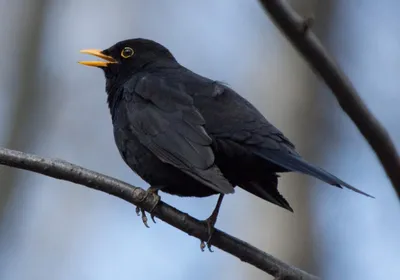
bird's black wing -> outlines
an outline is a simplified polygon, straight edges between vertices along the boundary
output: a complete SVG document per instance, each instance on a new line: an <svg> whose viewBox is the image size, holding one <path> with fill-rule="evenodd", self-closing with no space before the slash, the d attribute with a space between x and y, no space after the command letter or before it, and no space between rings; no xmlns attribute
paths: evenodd
<svg viewBox="0 0 400 280"><path fill-rule="evenodd" d="M306 161L296 152L293 144L280 131L267 121L263 115L249 102L231 89L218 83L214 83L213 89L197 100L199 104L197 105L205 116L213 116L214 122L207 121L207 132L219 141L232 142L238 143L243 150L250 152L258 157L274 164L278 167L284 169L276 171L296 171L313 176L325 182L338 187L345 187L361 194L371 196L348 184L326 171Z"/></svg>
<svg viewBox="0 0 400 280"><path fill-rule="evenodd" d="M148 74L135 81L128 81L124 87L124 94L134 94L138 98L143 99L143 105L133 108L129 108L129 102L127 103L127 115L132 133L137 137L142 144L146 147L162 161L176 167L216 191L225 194L234 192L234 189L214 163L214 154L211 148L212 140L204 129L205 120L199 112L194 106L192 97L186 93L182 87L175 87L170 85L164 78Z"/></svg>

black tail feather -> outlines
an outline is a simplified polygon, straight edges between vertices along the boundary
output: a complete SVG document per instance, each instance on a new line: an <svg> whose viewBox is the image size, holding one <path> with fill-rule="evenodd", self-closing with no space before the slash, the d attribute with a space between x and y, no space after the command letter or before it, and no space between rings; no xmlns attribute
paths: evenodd
<svg viewBox="0 0 400 280"><path fill-rule="evenodd" d="M253 194L261 198L281 207L293 212L293 210L286 199L280 194L277 188L278 179L276 174L272 173L267 173L262 176L259 176L256 181L247 181L239 186L240 187Z"/></svg>
<svg viewBox="0 0 400 280"><path fill-rule="evenodd" d="M283 155L272 150L262 150L254 153L259 156L275 164L287 169L291 171L295 171L300 172L304 174L310 175L323 181L327 183L340 188L345 187L353 191L368 197L374 198L374 197L348 184L331 174L326 171L307 162L300 157L296 155L291 155L289 154Z"/></svg>

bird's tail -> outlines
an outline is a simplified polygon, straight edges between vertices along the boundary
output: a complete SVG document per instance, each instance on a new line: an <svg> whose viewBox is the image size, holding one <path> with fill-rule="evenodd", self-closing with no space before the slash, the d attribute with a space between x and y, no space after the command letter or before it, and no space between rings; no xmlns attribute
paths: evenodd
<svg viewBox="0 0 400 280"><path fill-rule="evenodd" d="M293 210L286 199L280 194L277 187L278 183L278 175L271 173L267 172L256 176L251 180L246 180L243 182L238 184L240 187L253 194L261 198L270 202L286 209L293 212Z"/></svg>
<svg viewBox="0 0 400 280"><path fill-rule="evenodd" d="M307 162L299 156L290 154L282 155L282 153L277 153L271 150L262 150L254 153L259 156L282 167L291 171L296 171L305 174L310 175L323 181L327 183L340 188L345 187L355 192L359 193L368 197L374 198L374 197L352 186L341 180L335 176L326 171Z"/></svg>

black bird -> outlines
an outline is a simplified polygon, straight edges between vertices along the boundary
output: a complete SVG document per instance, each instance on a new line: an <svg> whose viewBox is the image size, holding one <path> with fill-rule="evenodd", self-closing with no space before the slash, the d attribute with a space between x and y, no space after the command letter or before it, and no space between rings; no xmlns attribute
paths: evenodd
<svg viewBox="0 0 400 280"><path fill-rule="evenodd" d="M200 197L220 194L216 207L210 217L206 220L211 237L223 196L234 192L234 187L238 186L263 199L289 210L293 211L286 199L278 191L278 173L291 171L295 171L315 177L327 183L341 188L344 187L367 196L371 196L346 183L328 172L305 161L295 150L295 146L250 103L226 85L199 75L180 65L168 49L156 42L145 39L132 39L119 42L105 50L84 50L80 52L100 57L106 61L80 61L83 65L99 67L105 72L107 99L112 118L116 145L126 164L151 186L149 192L162 191L174 195Z"/></svg>

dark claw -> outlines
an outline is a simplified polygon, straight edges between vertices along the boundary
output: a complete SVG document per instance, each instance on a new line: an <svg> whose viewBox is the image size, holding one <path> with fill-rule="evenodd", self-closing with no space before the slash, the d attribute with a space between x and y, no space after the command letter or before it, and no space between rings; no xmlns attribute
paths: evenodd
<svg viewBox="0 0 400 280"><path fill-rule="evenodd" d="M141 213L142 219L142 221L144 225L148 228L149 228L148 224L147 223L148 220L144 210L137 206L136 209L136 213L139 217Z"/></svg>
<svg viewBox="0 0 400 280"><path fill-rule="evenodd" d="M212 245L210 242L210 241L212 237L212 235L210 235L208 239L205 243L207 244L207 249L208 247L209 252L215 252L211 249Z"/></svg>
<svg viewBox="0 0 400 280"><path fill-rule="evenodd" d="M200 246L201 251L204 252L204 250L206 246L204 241L201 241Z"/></svg>
<svg viewBox="0 0 400 280"><path fill-rule="evenodd" d="M156 223L155 217L153 213L151 213L151 218L154 224L155 223Z"/></svg>
<svg viewBox="0 0 400 280"><path fill-rule="evenodd" d="M148 220L144 210L142 208L141 210L142 216L142 220L144 224L148 229L149 227L147 223Z"/></svg>
<svg viewBox="0 0 400 280"><path fill-rule="evenodd" d="M211 249L212 245L208 242L207 241L207 245L209 252L213 253L214 251Z"/></svg>
<svg viewBox="0 0 400 280"><path fill-rule="evenodd" d="M208 219L203 222L206 223L208 235L208 239L206 242L202 240L201 239L200 248L203 253L205 248L207 245L209 252L214 252L211 248L212 246L210 242L211 241L214 230L214 228L213 224L216 223L211 220L213 219Z"/></svg>

